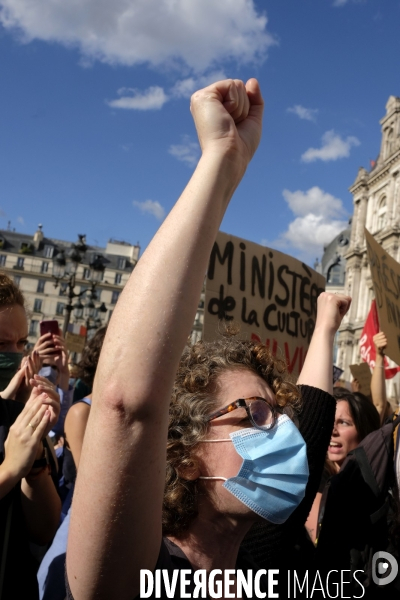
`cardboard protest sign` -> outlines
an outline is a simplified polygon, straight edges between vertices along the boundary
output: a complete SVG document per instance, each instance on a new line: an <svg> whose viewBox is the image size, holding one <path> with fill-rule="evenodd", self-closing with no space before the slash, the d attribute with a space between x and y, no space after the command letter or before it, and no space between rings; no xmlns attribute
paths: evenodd
<svg viewBox="0 0 400 600"><path fill-rule="evenodd" d="M367 230L365 229L366 242L369 262L379 318L380 329L384 332L388 340L388 344L385 352L396 364L400 364L400 264L387 253Z"/></svg>
<svg viewBox="0 0 400 600"><path fill-rule="evenodd" d="M363 394L368 396L371 395L371 380L372 376L371 373L370 368L367 363L363 362L364 363L358 364L350 365L350 370L353 377L355 379L358 381L360 386L359 391Z"/></svg>
<svg viewBox="0 0 400 600"><path fill-rule="evenodd" d="M234 321L240 325L240 334L242 338L259 340L267 345L274 355L279 351L288 364L289 373L298 374L301 370L315 325L318 295L325 289L325 278L296 259L280 252L224 233L219 232L211 254L206 283L205 306L203 336L204 340L212 340L218 337L220 320Z"/></svg>
<svg viewBox="0 0 400 600"><path fill-rule="evenodd" d="M68 331L67 330L65 341L66 339L66 345L68 350L72 352L81 353L86 345L86 337L81 335L74 334Z"/></svg>

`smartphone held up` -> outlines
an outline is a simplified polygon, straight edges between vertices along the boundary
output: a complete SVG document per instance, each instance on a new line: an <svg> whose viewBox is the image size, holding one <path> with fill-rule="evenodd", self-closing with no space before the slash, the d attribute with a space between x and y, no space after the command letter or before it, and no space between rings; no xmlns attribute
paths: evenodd
<svg viewBox="0 0 400 600"><path fill-rule="evenodd" d="M40 323L40 336L42 336L46 334L56 335L58 336L60 332L59 328L59 324L58 321L53 319L54 320L42 320ZM55 347L54 343L51 347L51 349Z"/></svg>

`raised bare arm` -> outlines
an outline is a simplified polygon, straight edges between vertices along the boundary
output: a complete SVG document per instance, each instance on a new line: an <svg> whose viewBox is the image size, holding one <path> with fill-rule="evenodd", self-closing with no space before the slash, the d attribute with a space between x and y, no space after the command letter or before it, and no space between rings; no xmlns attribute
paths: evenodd
<svg viewBox="0 0 400 600"><path fill-rule="evenodd" d="M192 96L191 108L202 149L202 157L186 189L141 258L119 300L108 329L99 363L93 391L93 403L86 431L73 503L67 558L68 578L75 600L116 598L130 600L139 593L139 569L154 569L160 548L162 499L164 490L168 409L173 382L179 359L192 326L211 249L226 208L256 149L260 139L263 102L257 81L252 79L246 85L236 80L226 80L210 86Z"/></svg>
<svg viewBox="0 0 400 600"><path fill-rule="evenodd" d="M380 332L372 337L375 346L376 354L375 366L373 370L371 381L371 395L372 401L379 413L382 425L386 418L387 408L386 379L385 378L385 351L387 344L387 339L384 332Z"/></svg>
<svg viewBox="0 0 400 600"><path fill-rule="evenodd" d="M334 338L344 316L347 312L350 306L351 298L347 296L324 292L318 298L316 325L304 365L298 380L298 384L304 384L319 388L332 394L333 388L333 346Z"/></svg>

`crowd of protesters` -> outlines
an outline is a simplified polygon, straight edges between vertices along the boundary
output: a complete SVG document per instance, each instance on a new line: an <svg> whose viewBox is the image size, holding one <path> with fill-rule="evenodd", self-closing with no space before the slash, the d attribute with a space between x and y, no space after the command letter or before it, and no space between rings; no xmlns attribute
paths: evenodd
<svg viewBox="0 0 400 600"><path fill-rule="evenodd" d="M193 94L191 108L203 154L190 182L137 265L118 302L108 327L99 330L85 349L77 369L71 366L62 333L42 335L29 355L24 353L28 330L24 299L18 287L3 273L0 277L0 600L19 599L74 600L104 599L131 600L141 597L141 573L189 571L187 593L195 591L197 570L226 572L266 570L260 579L260 589L269 594L267 572L276 568L282 575L278 589L287 590L286 573L346 569L359 585L356 597L387 597L400 587L398 576L387 588L374 584L371 575L371 551L387 550L399 557L399 499L395 476L393 410L387 399L383 363L386 340L383 332L375 337L377 357L371 385L371 397L332 385L333 340L352 299L344 295L323 293L319 296L315 330L296 386L290 379L284 361L273 355L263 343L240 339L234 327L227 327L216 341L187 344L211 249L226 208L259 144L264 103L256 79L245 84L237 80L221 81ZM349 492L351 485L364 493L353 458L364 452L372 476L379 478L370 447L386 450L391 447L376 497L386 509L372 508L379 531L365 527L362 518L369 518L368 496L364 495L364 513ZM165 579L151 597L168 597Z"/></svg>

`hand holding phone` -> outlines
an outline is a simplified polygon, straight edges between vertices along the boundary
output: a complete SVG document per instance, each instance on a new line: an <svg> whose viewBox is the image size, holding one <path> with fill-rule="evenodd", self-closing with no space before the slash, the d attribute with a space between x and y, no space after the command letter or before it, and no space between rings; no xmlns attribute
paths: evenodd
<svg viewBox="0 0 400 600"><path fill-rule="evenodd" d="M56 345L54 338L54 336L59 336L60 334L59 325L57 320L44 320L40 322L40 337L37 341L35 345L34 349L38 351L41 357L42 357L48 354L50 355L54 355L60 351L55 349Z"/></svg>
<svg viewBox="0 0 400 600"><path fill-rule="evenodd" d="M44 320L40 322L40 335L42 336L48 333L52 334L53 335L59 335L59 325L57 320Z"/></svg>

